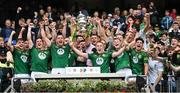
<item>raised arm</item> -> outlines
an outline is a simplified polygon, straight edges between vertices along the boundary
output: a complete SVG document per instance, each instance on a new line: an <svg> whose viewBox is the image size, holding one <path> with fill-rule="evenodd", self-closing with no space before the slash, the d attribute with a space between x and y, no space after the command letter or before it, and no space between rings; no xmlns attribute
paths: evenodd
<svg viewBox="0 0 180 93"><path fill-rule="evenodd" d="M20 7L18 7L16 12L15 23L15 29L18 29L19 27L18 21L20 18L20 14L22 10L22 8Z"/></svg>
<svg viewBox="0 0 180 93"><path fill-rule="evenodd" d="M28 27L27 39L29 43L29 48L31 49L33 47L33 43L31 38L31 34L32 24L30 22L30 25Z"/></svg>
<svg viewBox="0 0 180 93"><path fill-rule="evenodd" d="M150 15L151 14L147 13L146 12L144 20L145 22L144 32L147 32L150 26Z"/></svg>
<svg viewBox="0 0 180 93"><path fill-rule="evenodd" d="M51 42L55 42L54 41L57 35L56 29L52 29L52 33L51 31L52 37Z"/></svg>
<svg viewBox="0 0 180 93"><path fill-rule="evenodd" d="M49 28L46 24L45 26L45 28L46 34L48 39L52 38L52 36Z"/></svg>
<svg viewBox="0 0 180 93"><path fill-rule="evenodd" d="M121 55L126 48L126 46L124 46L116 52L113 52L112 55L113 58L118 56Z"/></svg>
<svg viewBox="0 0 180 93"><path fill-rule="evenodd" d="M22 38L23 32L26 30L24 29L26 28L22 27L19 33L18 37L19 38L17 39Z"/></svg>
<svg viewBox="0 0 180 93"><path fill-rule="evenodd" d="M67 38L66 37L66 34L67 22L68 21L64 20L63 25L62 33L63 37Z"/></svg>
<svg viewBox="0 0 180 93"><path fill-rule="evenodd" d="M11 49L12 52L14 49L14 47L12 45L12 41L13 35L17 32L13 31L12 31L10 36L9 37L7 44Z"/></svg>
<svg viewBox="0 0 180 93"><path fill-rule="evenodd" d="M7 57L6 55L7 62L14 62L12 53L9 51L6 53Z"/></svg>
<svg viewBox="0 0 180 93"><path fill-rule="evenodd" d="M47 37L45 32L44 27L43 25L40 25L40 29L42 38L46 43L47 47L50 47L51 46L51 42Z"/></svg>
<svg viewBox="0 0 180 93"><path fill-rule="evenodd" d="M86 53L81 52L81 51L76 48L75 47L72 41L70 44L70 45L73 51L80 56L85 57L83 58L88 58L88 54Z"/></svg>
<svg viewBox="0 0 180 93"><path fill-rule="evenodd" d="M98 31L98 35L102 38L107 41L108 36L107 38L106 33L106 32L110 33L108 31L110 30L102 28L100 20L97 20L98 28L97 26Z"/></svg>
<svg viewBox="0 0 180 93"><path fill-rule="evenodd" d="M129 38L130 40L130 35L133 35L134 33L127 36L127 38L126 36L124 41L127 43L129 43L129 47L132 48L134 47L136 38L140 37L139 36L138 33L136 33L135 34L135 37L131 37L132 38L134 39L130 42L128 42Z"/></svg>

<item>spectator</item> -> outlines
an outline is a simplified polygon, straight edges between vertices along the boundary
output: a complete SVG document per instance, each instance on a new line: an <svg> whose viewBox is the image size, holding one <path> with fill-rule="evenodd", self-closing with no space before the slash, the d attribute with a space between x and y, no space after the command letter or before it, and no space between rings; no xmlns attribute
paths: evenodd
<svg viewBox="0 0 180 93"><path fill-rule="evenodd" d="M174 72L175 70L175 77L176 81L175 79L176 87L176 91L180 91L179 85L180 87L179 83L180 85L179 81L180 83L179 79L180 80L179 76L180 76L179 72L179 68L180 64L179 65L180 59L180 55L179 57L180 54L179 41L177 38L173 38L172 37L171 42L172 49L169 54L170 60L170 64L171 62L170 67Z"/></svg>
<svg viewBox="0 0 180 93"><path fill-rule="evenodd" d="M166 46L170 45L170 44L168 36L168 32L167 34L166 32L162 34L160 38L160 42L161 40Z"/></svg>
<svg viewBox="0 0 180 93"><path fill-rule="evenodd" d="M131 7L129 10L129 16L132 16L133 15L133 11L134 11Z"/></svg>
<svg viewBox="0 0 180 93"><path fill-rule="evenodd" d="M126 21L128 17L128 13L129 14L127 10L124 10L122 13L121 18L125 21Z"/></svg>
<svg viewBox="0 0 180 93"><path fill-rule="evenodd" d="M38 15L37 19L42 19L44 14L45 14L45 11L42 9L40 9ZM36 18L35 17L35 19L36 19Z"/></svg>
<svg viewBox="0 0 180 93"><path fill-rule="evenodd" d="M174 22L172 26L173 27L169 29L169 34L170 38L171 38L175 37L180 38L180 33L179 24L176 22Z"/></svg>
<svg viewBox="0 0 180 93"><path fill-rule="evenodd" d="M150 2L149 6L149 10L148 8L150 15L150 19L151 25L154 27L157 23L158 25L158 18L159 20L158 16L158 12L156 8L157 7L155 7L153 2Z"/></svg>
<svg viewBox="0 0 180 93"><path fill-rule="evenodd" d="M175 21L177 21L177 22L180 26L180 16L178 15L177 14Z"/></svg>
<svg viewBox="0 0 180 93"><path fill-rule="evenodd" d="M113 21L114 21L112 17L112 14L108 14L107 18L110 23L109 23L112 28L113 25ZM104 22L104 26L106 24L105 20Z"/></svg>
<svg viewBox="0 0 180 93"><path fill-rule="evenodd" d="M55 20L56 18L56 17L51 6L48 6L47 9L48 19L51 20Z"/></svg>
<svg viewBox="0 0 180 93"><path fill-rule="evenodd" d="M155 36L159 39L163 32L164 31L160 30L159 25L157 23L154 28Z"/></svg>
<svg viewBox="0 0 180 93"><path fill-rule="evenodd" d="M169 11L167 10L165 11L165 15L162 19L161 22L161 26L163 30L168 30L171 26L173 22L173 20L171 16L170 15Z"/></svg>
<svg viewBox="0 0 180 93"><path fill-rule="evenodd" d="M176 19L177 13L176 9L172 9L172 11L170 15L173 19L174 21Z"/></svg>
<svg viewBox="0 0 180 93"><path fill-rule="evenodd" d="M2 27L1 36L3 36L4 39L9 38L10 35L13 29L11 27L12 24L10 19L7 19L5 22L5 27L3 29Z"/></svg>
<svg viewBox="0 0 180 93"><path fill-rule="evenodd" d="M3 38L1 36L0 38L0 82L1 80L0 85L0 92L3 92L11 83L10 78L14 77L13 76L13 66L12 64L13 60L11 52L10 52L8 47L7 46L4 42Z"/></svg>
<svg viewBox="0 0 180 93"><path fill-rule="evenodd" d="M120 16L120 12L121 14L119 7L115 7L114 10L114 14L117 14L117 16Z"/></svg>
<svg viewBox="0 0 180 93"><path fill-rule="evenodd" d="M137 6L137 10L141 10L142 8L141 4L138 4Z"/></svg>

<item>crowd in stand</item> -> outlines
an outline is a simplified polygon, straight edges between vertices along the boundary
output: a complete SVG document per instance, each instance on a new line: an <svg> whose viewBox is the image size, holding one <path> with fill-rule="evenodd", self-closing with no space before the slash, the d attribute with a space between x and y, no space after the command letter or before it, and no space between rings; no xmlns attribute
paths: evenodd
<svg viewBox="0 0 180 93"><path fill-rule="evenodd" d="M156 9L153 2L151 2L148 7L144 7L139 4L136 9L132 9L122 11L117 7L110 13L104 12L100 13L96 10L91 17L85 9L81 9L78 13L71 11L60 13L54 12L51 6L48 6L46 10L41 9L35 12L33 18L25 19L20 17L23 8L19 7L17 9L16 19L14 20L7 19L5 22L5 27L1 27L0 36L0 65L1 83L7 82L6 78L12 77L11 71L3 71L2 68L14 68L14 77L33 76L36 74L65 74L65 67L100 67L102 73L121 73L126 75L124 76L135 75L147 75L151 86L151 91L167 91L167 82L169 79L168 75L174 75L176 76L171 78L172 84L175 79L174 91L180 91L180 28L180 16L176 13L176 9L168 10L165 11L164 17L159 17L159 12L164 12ZM5 86L1 86L3 90Z"/></svg>

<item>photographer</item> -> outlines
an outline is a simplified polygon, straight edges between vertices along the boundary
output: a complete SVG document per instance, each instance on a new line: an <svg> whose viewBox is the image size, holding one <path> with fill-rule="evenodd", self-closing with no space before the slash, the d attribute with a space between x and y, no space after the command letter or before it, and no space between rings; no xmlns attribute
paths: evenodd
<svg viewBox="0 0 180 93"><path fill-rule="evenodd" d="M13 65L10 63L8 62L13 62L12 57L12 56L11 52L9 52L7 47L4 43L4 41L2 37L0 37L0 92L3 92L10 84L11 83L10 80L12 77L12 71Z"/></svg>

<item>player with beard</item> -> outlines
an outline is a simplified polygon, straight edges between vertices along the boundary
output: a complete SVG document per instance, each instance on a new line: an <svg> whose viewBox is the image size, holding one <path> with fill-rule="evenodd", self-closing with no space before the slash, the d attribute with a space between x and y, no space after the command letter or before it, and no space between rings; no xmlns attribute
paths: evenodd
<svg viewBox="0 0 180 93"><path fill-rule="evenodd" d="M124 50L121 55L118 56L114 58L115 69L116 73L120 73L125 74L125 76L133 75L132 74L132 73L130 65L130 61L128 53L126 50ZM122 46L123 44L123 39L119 39L119 38L115 36L113 42L114 47L114 51L118 51Z"/></svg>
<svg viewBox="0 0 180 93"><path fill-rule="evenodd" d="M148 63L148 57L147 53L142 50L143 48L143 44L144 42L142 38L136 38L135 42L135 46L134 48L130 48L129 51L129 53L131 61L131 66L132 74L141 75L147 75L148 71L148 66L147 61Z"/></svg>
<svg viewBox="0 0 180 93"><path fill-rule="evenodd" d="M19 34L17 42L15 46L14 46L11 44L13 35L15 34L15 30L14 32L13 30L10 36L7 44L9 45L7 46L10 46L11 51L13 55L14 63L15 75L13 76L18 77L29 77L30 70L29 67L29 60L28 60L30 55L29 52L29 46L26 44L28 44L27 40L26 43L23 42L25 42L22 38L22 35L24 30L21 30ZM23 84L24 83L28 81L27 80L21 80ZM24 29L23 27L22 29Z"/></svg>
<svg viewBox="0 0 180 93"><path fill-rule="evenodd" d="M44 30L44 22L42 19L39 23L40 27L40 31L42 38L38 38L37 37L35 46L34 48L33 43L31 39L31 32L32 26L29 26L28 29L28 34L27 38L29 42L29 45L31 49L31 72L32 70L31 75L31 77L34 77L35 74L47 74L48 72L48 64L50 57L50 49L49 49L51 42L46 36L46 34Z"/></svg>
<svg viewBox="0 0 180 93"><path fill-rule="evenodd" d="M111 58L113 57L113 58L120 55L124 50L126 47L127 46L124 46L116 52L106 52L105 49L105 45L100 41L97 42L95 47L97 51L93 53L89 54L88 53L84 53L79 50L75 47L74 46L73 42L72 44L71 42L71 47L75 53L76 52L79 56L83 56L82 57L90 59L92 62L93 67L100 67L101 71L101 73L109 73L109 67Z"/></svg>

